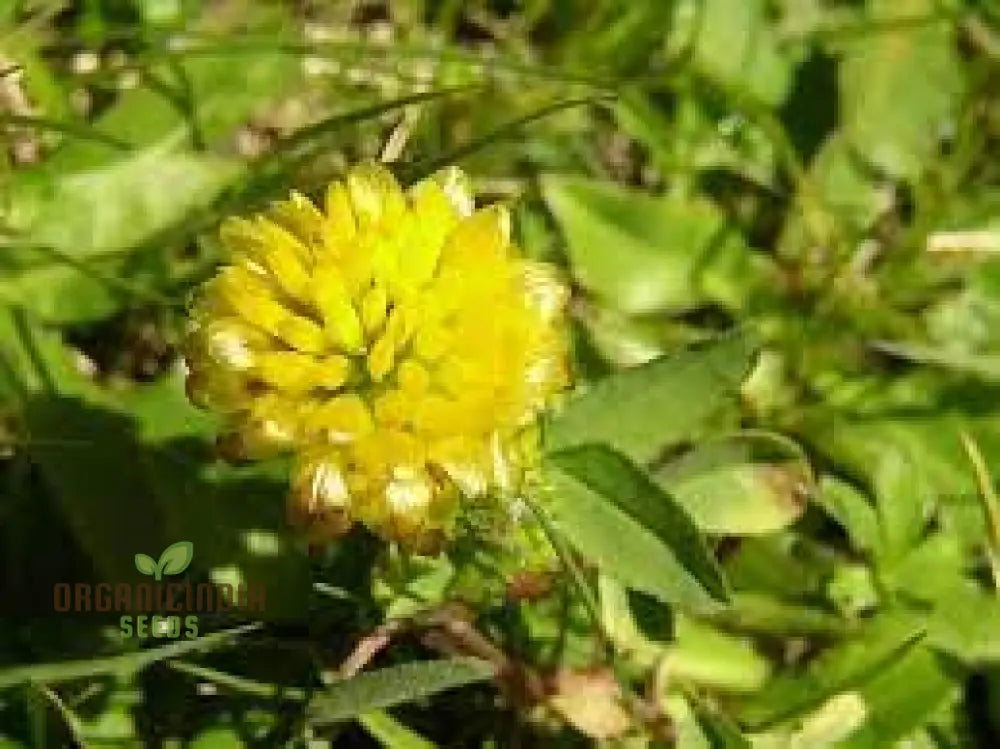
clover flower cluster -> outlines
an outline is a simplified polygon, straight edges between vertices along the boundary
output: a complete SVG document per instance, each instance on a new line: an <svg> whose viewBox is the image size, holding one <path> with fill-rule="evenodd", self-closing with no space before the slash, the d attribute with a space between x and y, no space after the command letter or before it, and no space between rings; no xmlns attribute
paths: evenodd
<svg viewBox="0 0 1000 749"><path fill-rule="evenodd" d="M404 190L384 167L364 163L328 188L322 208L296 192L261 215L226 220L220 237L229 253L227 264L195 293L186 345L189 395L195 403L223 414L228 432L220 443L243 459L291 453L295 459L289 499L289 513L315 543L336 538L358 521L388 539L415 550L436 548L448 536L464 498L515 491L535 460L538 415L567 383L564 313L567 293L551 267L523 257L511 241L511 217L502 205L476 209L464 174L449 168Z"/></svg>

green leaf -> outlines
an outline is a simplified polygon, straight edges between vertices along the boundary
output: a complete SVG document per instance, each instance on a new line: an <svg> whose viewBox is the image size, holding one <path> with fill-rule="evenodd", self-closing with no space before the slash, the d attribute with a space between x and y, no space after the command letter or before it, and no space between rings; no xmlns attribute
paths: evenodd
<svg viewBox="0 0 1000 749"><path fill-rule="evenodd" d="M80 256L112 252L132 247L210 201L237 173L233 160L185 151L176 139L159 142L116 161L96 168L60 174L56 180L40 179L22 181L18 190L18 204L10 221L25 243L49 246Z"/></svg>
<svg viewBox="0 0 1000 749"><path fill-rule="evenodd" d="M731 635L706 624L679 615L676 620L675 642L668 646L659 666L663 682L668 684L674 679L680 682L703 686L722 693L754 693L762 687L770 675L771 667L768 661L758 653L749 639Z"/></svg>
<svg viewBox="0 0 1000 749"><path fill-rule="evenodd" d="M352 719L372 711L419 700L449 689L490 679L494 674L493 667L484 661L466 658L408 663L361 674L334 684L315 696L306 708L307 719L311 725L326 725Z"/></svg>
<svg viewBox="0 0 1000 749"><path fill-rule="evenodd" d="M582 311L581 319L577 321L578 344L574 353L574 373L579 384L590 384L611 374L616 367L628 368L648 363L664 354L668 343L662 323L656 319L631 315L606 307L593 305Z"/></svg>
<svg viewBox="0 0 1000 749"><path fill-rule="evenodd" d="M625 584L669 603L679 603L698 608L705 608L727 600L727 588L718 565L691 519L679 505L628 459L603 446L584 446L549 455L550 476L553 486L549 508L561 530L584 556Z"/></svg>
<svg viewBox="0 0 1000 749"><path fill-rule="evenodd" d="M134 146L134 150L123 157L120 150L98 142L68 140L41 165L16 171L9 186L10 204L5 207L4 226L18 233L6 255L33 256L32 246L48 247L71 261L32 262L31 267L0 277L0 299L21 304L51 322L77 322L101 319L117 310L128 298L92 276L81 273L78 263L96 265L107 275L131 275L128 252L146 246L155 235L182 223L190 215L207 207L241 172L238 160L191 146L219 143L245 122L267 101L286 92L302 67L294 57L268 48L252 54L198 54L151 68L143 78L163 84L126 90L94 120L93 131ZM240 26L283 20L285 11L253 7L240 16Z"/></svg>
<svg viewBox="0 0 1000 749"><path fill-rule="evenodd" d="M680 99L670 115L642 90L625 90L615 103L614 113L621 128L650 151L650 155L661 172L669 175L673 184L681 183L689 190L694 188L697 173L722 169L733 172L754 183L770 187L774 185L775 156L773 144L755 122L736 118L728 110L717 110L708 103L693 97ZM748 258L761 257L747 252L743 247L743 255Z"/></svg>
<svg viewBox="0 0 1000 749"><path fill-rule="evenodd" d="M836 131L823 142L809 165L808 177L822 197L823 205L829 209L845 232L851 231L860 234L870 229L880 214L886 210L884 187L880 184L870 168L853 150L842 132ZM812 241L804 212L798 210L787 213L780 242L781 250L790 256L799 252Z"/></svg>
<svg viewBox="0 0 1000 749"><path fill-rule="evenodd" d="M731 606L717 617L720 624L731 629L764 634L839 636L844 634L849 629L848 622L827 610L793 603L771 595L754 592L734 592Z"/></svg>
<svg viewBox="0 0 1000 749"><path fill-rule="evenodd" d="M18 308L0 307L0 394L24 408L28 399L48 394L78 395L85 392L89 395L96 395L96 390L72 366L69 356L57 333L41 326L35 317Z"/></svg>
<svg viewBox="0 0 1000 749"><path fill-rule="evenodd" d="M947 532L935 532L922 541L897 561L882 568L880 578L881 584L890 590L897 591L909 600L931 602L949 598L959 582L963 580L968 560L961 547L961 540L956 534Z"/></svg>
<svg viewBox="0 0 1000 749"><path fill-rule="evenodd" d="M154 444L193 438L213 439L220 429L220 420L218 415L195 407L186 396L184 372L173 370L153 382L140 384L117 393L116 404L131 415L136 421L143 442Z"/></svg>
<svg viewBox="0 0 1000 749"><path fill-rule="evenodd" d="M840 96L844 130L851 144L870 162L895 177L916 179L936 150L942 126L957 115L955 111L962 85L962 72L951 23L944 20L937 23L900 24L879 33L862 35L845 46L845 56L839 68ZM928 16L936 12L933 0L881 0L874 5L883 11L880 19L891 24L892 18Z"/></svg>
<svg viewBox="0 0 1000 749"><path fill-rule="evenodd" d="M198 734L189 745L191 749L241 749L246 746L239 734L234 728L220 726L207 729Z"/></svg>
<svg viewBox="0 0 1000 749"><path fill-rule="evenodd" d="M925 312L927 344L918 349L908 348L897 353L910 360L981 378L987 382L996 382L998 368L993 354L1000 348L1000 275L997 264L987 262L967 270L967 284L953 293L944 294L934 300ZM952 232L943 232L928 239L928 245L945 237L956 237ZM1000 194L989 208L1000 218ZM973 237L983 237L985 227L971 231ZM986 235L996 234L1000 246L1000 231L994 229Z"/></svg>
<svg viewBox="0 0 1000 749"><path fill-rule="evenodd" d="M885 207L885 197L881 187L863 161L851 150L846 138L839 131L825 140L810 164L810 177L821 191L825 204L834 210L841 221L860 232L868 229Z"/></svg>
<svg viewBox="0 0 1000 749"><path fill-rule="evenodd" d="M0 313L0 379L6 384L4 395L17 399L26 434L30 435L25 452L38 470L41 483L55 497L64 519L105 579L125 582L138 579L134 556L137 548L161 548L165 541L161 536L162 520L142 468L142 452L132 420L109 408L110 398L73 369L68 354L57 335L42 329L31 316L5 308Z"/></svg>
<svg viewBox="0 0 1000 749"><path fill-rule="evenodd" d="M694 705L694 713L698 723L708 741L710 749L750 749L752 745L750 741L742 735L738 726L718 708L708 706L703 700L697 700Z"/></svg>
<svg viewBox="0 0 1000 749"><path fill-rule="evenodd" d="M189 640L178 640L157 648L148 648L112 656L57 662L10 666L0 670L0 690L20 686L30 682L54 683L112 675L128 675L136 672L155 662L193 652L206 652L215 648L230 644L233 637L258 629L260 624L252 624L215 632Z"/></svg>
<svg viewBox="0 0 1000 749"><path fill-rule="evenodd" d="M918 540L923 527L941 498L976 494L977 487L958 435L967 421L951 413L918 413L904 418L878 414L874 416L850 419L833 412L809 415L803 420L805 439L844 473L859 482L874 496L880 531L880 544L891 543L893 548L880 550L881 555L896 558Z"/></svg>
<svg viewBox="0 0 1000 749"><path fill-rule="evenodd" d="M155 383L138 387L124 394L119 405L134 420L142 447L142 465L150 485L147 491L162 515L162 546L176 537L188 540L199 550L191 564L217 582L235 584L252 581L266 589L266 617L273 620L300 616L308 603L311 585L308 558L296 544L296 534L288 527L284 512L288 465L283 461L263 461L248 465L228 465L216 460L212 448L216 419L192 406L185 395L183 376L175 372Z"/></svg>
<svg viewBox="0 0 1000 749"><path fill-rule="evenodd" d="M365 713L358 717L358 721L372 737L379 741L387 749L434 749L436 745L398 721L385 711L380 710Z"/></svg>
<svg viewBox="0 0 1000 749"><path fill-rule="evenodd" d="M872 747L892 746L928 722L928 718L961 688L948 673L944 662L926 647L917 646L894 663L875 673L861 687L860 692L867 706L867 714L864 724L847 739L836 746L846 749L868 749Z"/></svg>
<svg viewBox="0 0 1000 749"><path fill-rule="evenodd" d="M708 203L659 197L605 183L547 176L541 181L542 194L564 234L572 272L582 286L623 311L637 313L687 308L698 302L697 275L706 257L725 236L725 224L719 212Z"/></svg>
<svg viewBox="0 0 1000 749"><path fill-rule="evenodd" d="M826 586L826 597L845 618L850 620L859 618L878 606L880 598L879 591L871 569L863 564L851 562L836 563Z"/></svg>
<svg viewBox="0 0 1000 749"><path fill-rule="evenodd" d="M971 353L960 348L955 350L945 347L930 346L922 343L887 341L878 341L873 343L873 347L882 352L904 360L938 367L958 373L973 376L992 383L1000 383L1000 355Z"/></svg>
<svg viewBox="0 0 1000 749"><path fill-rule="evenodd" d="M83 171L50 174L45 172L19 174L8 222L16 235L11 244L15 258L24 257L23 266L0 281L0 299L26 306L41 317L53 322L77 322L103 317L122 304L123 292L100 280L102 275L114 277L126 271L121 252L135 249L211 201L239 173L234 160L185 151L176 140L161 142L116 161ZM46 262L26 262L34 247L46 249Z"/></svg>
<svg viewBox="0 0 1000 749"><path fill-rule="evenodd" d="M156 563L150 556L141 553L137 553L134 558L136 568L141 574L153 576L157 572L156 567Z"/></svg>
<svg viewBox="0 0 1000 749"><path fill-rule="evenodd" d="M707 0L698 5L698 10L692 13L690 5L677 3L677 25L681 35L694 33L693 47L690 51L693 63L700 72L717 82L729 86L737 86L770 105L778 105L784 99L792 80L792 62L780 46L775 25L768 22L768 4L763 0L746 0L742 3L728 0ZM693 29L686 28L692 23L696 24Z"/></svg>
<svg viewBox="0 0 1000 749"><path fill-rule="evenodd" d="M135 738L137 730L136 721L136 714L140 706L142 695L133 677L130 675L113 680L113 688L104 692L100 711L95 714L88 711L76 713L80 737L90 746L128 746Z"/></svg>
<svg viewBox="0 0 1000 749"><path fill-rule="evenodd" d="M738 547L725 557L725 571L735 590L770 594L789 601L813 599L822 593L826 580L833 570L834 561L823 547L811 546L792 530L785 530L769 534L744 537Z"/></svg>
<svg viewBox="0 0 1000 749"><path fill-rule="evenodd" d="M856 691L845 691L832 696L816 709L792 724L754 735L754 746L781 748L800 747L811 749L834 749L861 727L868 715L869 707L861 694Z"/></svg>
<svg viewBox="0 0 1000 749"><path fill-rule="evenodd" d="M193 544L189 541L179 541L172 544L164 550L160 556L158 564L158 572L160 575L165 574L179 574L186 570L190 563L193 557Z"/></svg>
<svg viewBox="0 0 1000 749"><path fill-rule="evenodd" d="M633 612L633 598L628 591L617 579L606 574L598 574L597 588L602 630L621 655L645 670L653 667L664 652L664 644L654 639L657 634L649 635L641 628ZM665 612L665 620L671 613L657 603L653 604Z"/></svg>
<svg viewBox="0 0 1000 749"><path fill-rule="evenodd" d="M814 500L845 529L856 550L869 553L878 549L880 544L878 519L872 503L867 500L865 496L850 484L834 477L824 476L820 481L818 490Z"/></svg>
<svg viewBox="0 0 1000 749"><path fill-rule="evenodd" d="M914 546L919 539L929 519L934 500L914 465L916 459L903 449L896 449L886 446L874 473L873 481L882 542L880 547L886 560L896 560Z"/></svg>
<svg viewBox="0 0 1000 749"><path fill-rule="evenodd" d="M995 664L1000 663L1000 600L994 595L988 595L976 589L969 583L956 580L951 589L939 597L934 609L927 618L928 644L941 651L953 655L965 663L975 666L986 663Z"/></svg>
<svg viewBox="0 0 1000 749"><path fill-rule="evenodd" d="M757 730L782 722L791 720L804 715L839 693L856 690L903 658L916 646L925 633L922 624L906 613L895 612L878 616L854 637L826 651L809 665L804 672L792 672L776 677L741 707L741 722Z"/></svg>
<svg viewBox="0 0 1000 749"><path fill-rule="evenodd" d="M373 575L372 596L383 610L387 620L411 618L419 612L441 605L455 579L455 568L447 553L435 557L406 554L391 547L384 556L384 561Z"/></svg>
<svg viewBox="0 0 1000 749"><path fill-rule="evenodd" d="M301 76L301 65L296 57L275 49L272 38L270 44L260 46L251 54L214 51L209 44L200 44L200 54L176 55L167 63L152 65L144 78L157 84L125 90L95 121L95 129L140 148L165 140L217 146L254 115L260 107L288 93ZM71 142L54 154L48 162L60 172L74 172L108 162L109 148L87 143ZM231 40L251 29L266 33L269 28L275 31L290 20L288 12L278 6L255 5L246 7L233 24ZM212 29L211 37L224 45L227 40L225 28Z"/></svg>
<svg viewBox="0 0 1000 749"><path fill-rule="evenodd" d="M808 466L778 459L754 461L752 451L742 444L708 444L694 449L656 471L657 482L672 494L691 516L700 529L707 533L738 535L757 535L777 531L795 522L805 510L805 499L811 492L811 477L808 473Z"/></svg>
<svg viewBox="0 0 1000 749"><path fill-rule="evenodd" d="M545 435L548 449L553 450L590 443L605 443L637 462L644 463L656 458L663 449L702 434L708 421L732 404L734 394L749 370L755 347L744 335L733 334L698 347L608 376L570 400L563 411L549 424Z"/></svg>
<svg viewBox="0 0 1000 749"><path fill-rule="evenodd" d="M195 564L216 582L235 584L251 580L266 589L266 618L300 617L310 594L308 560L295 543L284 517L284 496L287 489L287 467L281 461L242 466L220 465L211 449L214 420L194 408L184 396L183 377L176 373L154 384L137 387L123 394L102 390L73 370L67 352L56 336L43 331L28 315L0 310L0 393L21 400L28 441L25 449L81 546L90 555L101 578L121 582L140 579L133 560L137 549L165 548L174 538L188 539L200 549Z"/></svg>
<svg viewBox="0 0 1000 749"><path fill-rule="evenodd" d="M45 397L31 400L25 411L25 419L35 439L29 449L31 460L40 470L43 483L56 498L67 522L106 579L128 581L136 578L133 555L135 547L152 548L162 547L162 514L153 499L143 467L142 450L137 441L133 424L127 417L91 405L77 398Z"/></svg>

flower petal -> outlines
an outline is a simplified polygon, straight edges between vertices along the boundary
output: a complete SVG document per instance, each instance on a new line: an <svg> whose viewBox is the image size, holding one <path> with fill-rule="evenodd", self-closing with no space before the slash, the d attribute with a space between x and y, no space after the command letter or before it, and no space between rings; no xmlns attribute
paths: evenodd
<svg viewBox="0 0 1000 749"><path fill-rule="evenodd" d="M402 190L392 174L385 168L374 163L368 163L353 168L347 176L347 187L353 211L358 223L359 230L363 231L381 222L391 226L407 208Z"/></svg>
<svg viewBox="0 0 1000 749"><path fill-rule="evenodd" d="M316 270L313 277L313 297L322 315L323 321L331 341L336 345L349 352L358 352L363 348L364 337L360 318L352 303L350 293L340 272L336 267L328 265Z"/></svg>

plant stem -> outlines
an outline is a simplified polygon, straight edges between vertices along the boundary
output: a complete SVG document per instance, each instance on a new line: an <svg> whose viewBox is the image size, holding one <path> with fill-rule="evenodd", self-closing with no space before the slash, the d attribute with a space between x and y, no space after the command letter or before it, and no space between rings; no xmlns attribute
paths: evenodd
<svg viewBox="0 0 1000 749"><path fill-rule="evenodd" d="M587 581L570 548L542 507L532 498L524 497L523 500L534 514L580 596L595 629L604 645L609 664L621 691L623 702L633 717L643 724L651 721L650 706L632 690L629 679L618 658L613 641L606 630L601 614L599 601Z"/></svg>
<svg viewBox="0 0 1000 749"><path fill-rule="evenodd" d="M993 481L983 455L975 440L968 432L962 431L960 435L961 441L974 470L979 488L984 510L988 539L988 554L995 588L1000 592L1000 500L994 488Z"/></svg>

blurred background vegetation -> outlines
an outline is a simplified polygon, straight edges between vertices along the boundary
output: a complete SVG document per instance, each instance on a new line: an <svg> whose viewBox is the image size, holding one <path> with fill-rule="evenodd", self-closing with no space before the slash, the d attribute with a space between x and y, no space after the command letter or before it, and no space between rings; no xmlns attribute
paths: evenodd
<svg viewBox="0 0 1000 749"><path fill-rule="evenodd" d="M0 746L426 746L937 747L1000 747L1000 507L993 478L1000 466L1000 6L992 0L444 0L252 2L245 0L0 0L0 518ZM295 188L314 195L352 163L386 154L405 183L452 162L467 169L481 198L515 204L517 238L528 254L558 263L573 282L574 367L581 392L550 425L553 536L567 567L517 576L517 563L486 543L435 559L399 559L361 532L311 555L284 525L282 464L228 465L214 455L214 421L186 403L178 351L188 292L220 262L214 229L222 216L251 212ZM244 629L236 616L204 615L197 641L121 640L115 620L51 613L52 583L133 579L136 552L154 555L178 538L195 543L190 581L255 579L268 584L268 621ZM492 664L491 672L443 655L473 655ZM713 586L726 591L726 605L706 604ZM371 676L336 680L364 666Z"/></svg>

